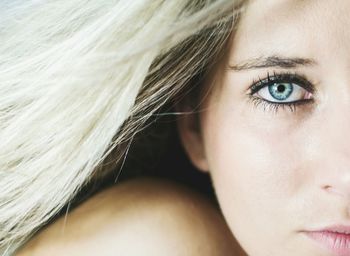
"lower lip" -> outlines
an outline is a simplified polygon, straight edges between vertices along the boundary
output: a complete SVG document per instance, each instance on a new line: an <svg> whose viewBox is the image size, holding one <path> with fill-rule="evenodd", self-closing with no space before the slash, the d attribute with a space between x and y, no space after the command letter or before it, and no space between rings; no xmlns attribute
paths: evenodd
<svg viewBox="0 0 350 256"><path fill-rule="evenodd" d="M317 242L322 247L327 249L335 255L338 256L350 256L350 234L339 233L328 231L317 231L315 232L306 232L307 235L312 239Z"/></svg>

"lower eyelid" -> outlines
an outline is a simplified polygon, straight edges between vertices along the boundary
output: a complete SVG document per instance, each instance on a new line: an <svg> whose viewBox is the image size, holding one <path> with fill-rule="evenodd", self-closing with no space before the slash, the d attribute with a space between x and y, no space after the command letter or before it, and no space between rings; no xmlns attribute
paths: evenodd
<svg viewBox="0 0 350 256"><path fill-rule="evenodd" d="M299 111L296 111L300 108L309 106L313 105L314 101L314 99L308 99L300 100L292 102L288 102L284 103L267 101L262 98L253 96L254 95L250 95L249 98L250 100L256 108L261 107L263 107L263 111L266 112L271 112L273 111L276 115L279 111L283 111L287 109L291 111L289 112L295 113Z"/></svg>

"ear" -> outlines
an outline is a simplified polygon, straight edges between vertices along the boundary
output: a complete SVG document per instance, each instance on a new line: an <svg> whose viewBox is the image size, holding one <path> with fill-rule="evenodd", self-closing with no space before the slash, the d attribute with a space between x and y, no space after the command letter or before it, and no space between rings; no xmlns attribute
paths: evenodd
<svg viewBox="0 0 350 256"><path fill-rule="evenodd" d="M193 165L198 169L204 172L208 172L209 170L206 156L205 151L204 142L200 131L199 118L199 114L191 112L192 111L186 112L179 112L183 113L179 115L177 119L177 126L180 139L185 150ZM179 108L177 105L176 109L178 112L180 110L184 111L183 108Z"/></svg>

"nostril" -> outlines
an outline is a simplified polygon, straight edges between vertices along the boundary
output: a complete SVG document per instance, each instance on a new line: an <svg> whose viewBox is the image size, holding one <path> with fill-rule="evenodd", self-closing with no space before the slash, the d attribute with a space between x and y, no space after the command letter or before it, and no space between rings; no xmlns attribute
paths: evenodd
<svg viewBox="0 0 350 256"><path fill-rule="evenodd" d="M325 185L324 184L323 189L329 192L332 192L332 187L329 185Z"/></svg>
<svg viewBox="0 0 350 256"><path fill-rule="evenodd" d="M343 196L345 195L332 187L333 186L328 185L324 185L323 188L324 189L328 192L339 195Z"/></svg>
<svg viewBox="0 0 350 256"><path fill-rule="evenodd" d="M337 189L330 185L324 185L322 188L328 192L332 193L333 194L340 195L342 197L346 197L350 199L350 189L345 190L343 189Z"/></svg>

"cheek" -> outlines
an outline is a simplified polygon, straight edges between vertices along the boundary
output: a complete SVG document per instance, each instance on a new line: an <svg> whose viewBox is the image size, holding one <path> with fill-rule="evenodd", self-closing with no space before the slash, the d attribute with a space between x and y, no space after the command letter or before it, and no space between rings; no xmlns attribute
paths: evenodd
<svg viewBox="0 0 350 256"><path fill-rule="evenodd" d="M281 121L273 121L263 114L257 114L256 110L241 110L247 108L243 106L227 107L223 104L212 108L207 112L203 122L206 153L213 182L218 199L224 215L231 229L243 246L247 243L247 248L254 240L254 246L259 249L255 241L261 241L261 246L276 246L277 241L283 241L288 234L284 233L288 228L288 222L291 212L286 209L295 209L293 205L294 199L303 186L305 179L302 169L303 160L300 149L301 136L290 131L291 124L286 125Z"/></svg>
<svg viewBox="0 0 350 256"><path fill-rule="evenodd" d="M293 196L297 191L305 177L301 171L305 155L303 151L306 141L301 132L295 127L291 123L287 123L271 114L262 114L261 110L256 110L250 109L244 106L227 107L223 104L210 109L207 113L205 120L204 129L205 147L206 153L213 178L223 180L224 186L241 191L245 191L247 195L253 193L265 198L267 197L276 198Z"/></svg>

